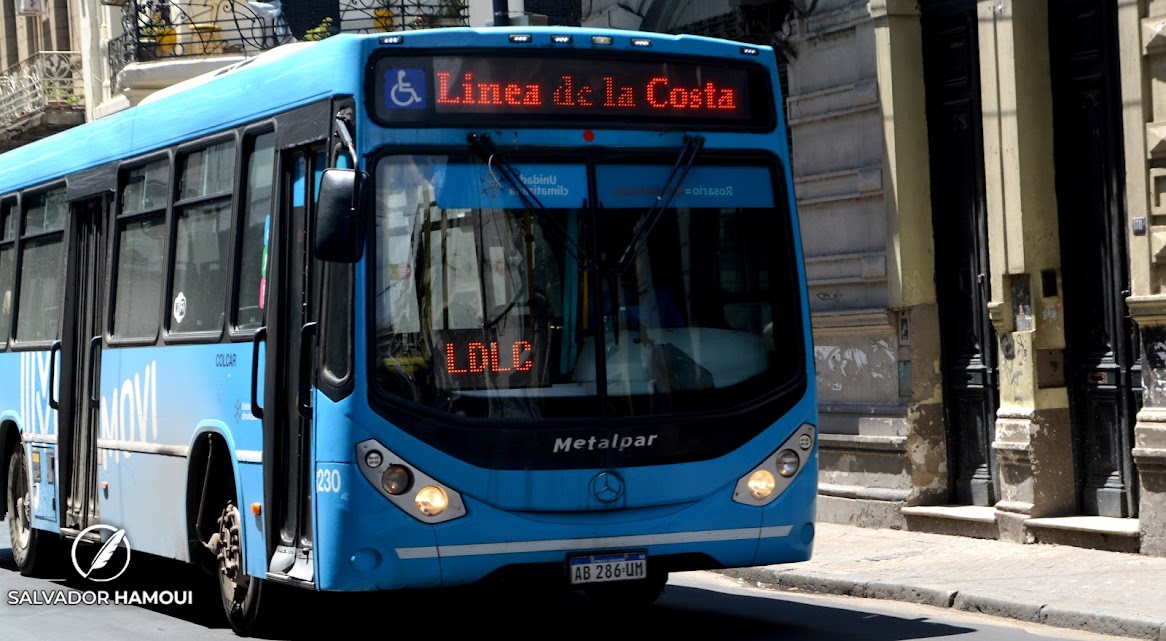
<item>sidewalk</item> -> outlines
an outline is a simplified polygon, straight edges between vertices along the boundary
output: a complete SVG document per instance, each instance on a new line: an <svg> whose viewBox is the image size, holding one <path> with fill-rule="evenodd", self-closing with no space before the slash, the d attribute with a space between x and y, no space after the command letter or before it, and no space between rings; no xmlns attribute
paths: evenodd
<svg viewBox="0 0 1166 641"><path fill-rule="evenodd" d="M818 523L813 559L803 563L724 570L720 573L775 589L836 594L909 602L963 610L1122 637L1166 641L1166 559L1054 545L1012 543L924 533Z"/></svg>

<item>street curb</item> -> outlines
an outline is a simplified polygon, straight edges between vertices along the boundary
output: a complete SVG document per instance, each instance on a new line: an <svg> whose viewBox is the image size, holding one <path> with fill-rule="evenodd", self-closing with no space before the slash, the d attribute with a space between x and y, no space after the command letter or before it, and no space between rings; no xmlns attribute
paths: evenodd
<svg viewBox="0 0 1166 641"><path fill-rule="evenodd" d="M1042 612L1043 623L1053 626L1120 636L1147 639L1154 641L1166 641L1166 625L1159 621L1134 617L1109 615L1047 605Z"/></svg>
<svg viewBox="0 0 1166 641"><path fill-rule="evenodd" d="M882 581L868 583L863 593L855 596L887 600L901 601L944 608L951 608L958 595L956 591L895 583Z"/></svg>
<svg viewBox="0 0 1166 641"><path fill-rule="evenodd" d="M954 609L1014 619L1031 623L1043 624L1047 622L1041 614L1045 607L1045 603L1037 603L1021 602L1011 599L993 596L972 591L960 591L953 604Z"/></svg>
<svg viewBox="0 0 1166 641"><path fill-rule="evenodd" d="M766 567L716 569L719 574L744 581L765 589L848 596L905 602L977 613L1055 627L1153 641L1166 641L1166 623L1156 620L1100 613L1053 605L1018 601L971 591L950 590L885 581L864 581L854 577Z"/></svg>

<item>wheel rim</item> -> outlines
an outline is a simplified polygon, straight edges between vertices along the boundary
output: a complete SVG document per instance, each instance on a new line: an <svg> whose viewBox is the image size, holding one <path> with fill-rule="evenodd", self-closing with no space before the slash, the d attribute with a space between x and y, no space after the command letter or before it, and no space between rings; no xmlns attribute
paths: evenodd
<svg viewBox="0 0 1166 641"><path fill-rule="evenodd" d="M240 524L241 520L237 506L231 501L226 507L218 520L219 526L218 536L219 542L217 555L220 587L224 602L231 613L239 612L243 609L251 583L250 578L243 570L241 531Z"/></svg>
<svg viewBox="0 0 1166 641"><path fill-rule="evenodd" d="M31 494L27 479L22 452L18 450L12 457L9 469L8 490L8 518L13 554L18 565L23 565L25 561L25 556L31 536Z"/></svg>

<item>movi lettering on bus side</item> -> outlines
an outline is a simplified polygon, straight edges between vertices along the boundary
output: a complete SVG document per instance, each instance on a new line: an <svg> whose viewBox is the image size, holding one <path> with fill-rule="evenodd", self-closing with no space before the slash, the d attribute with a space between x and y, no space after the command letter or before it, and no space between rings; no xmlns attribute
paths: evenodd
<svg viewBox="0 0 1166 641"><path fill-rule="evenodd" d="M20 412L25 434L48 435L55 434L57 430L58 413L50 407L50 352L27 352L20 355Z"/></svg>
<svg viewBox="0 0 1166 641"><path fill-rule="evenodd" d="M157 363L153 360L142 372L126 378L111 390L108 396L103 393L100 400L100 424L99 439L107 441L116 441L119 445L156 443L158 438ZM116 465L133 454L120 447L115 449L99 448L102 468L107 469L109 457L113 458Z"/></svg>

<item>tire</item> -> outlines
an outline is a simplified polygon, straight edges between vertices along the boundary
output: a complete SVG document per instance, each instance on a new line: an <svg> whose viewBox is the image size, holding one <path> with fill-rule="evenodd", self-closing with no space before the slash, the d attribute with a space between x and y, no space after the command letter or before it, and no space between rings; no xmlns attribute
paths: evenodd
<svg viewBox="0 0 1166 641"><path fill-rule="evenodd" d="M276 632L274 621L280 587L245 573L243 561L245 557L241 532L243 521L233 499L226 503L218 520L219 529L212 539L212 546L216 547L217 581L225 615L232 629L240 636L265 636Z"/></svg>
<svg viewBox="0 0 1166 641"><path fill-rule="evenodd" d="M619 605L625 607L650 607L662 594L668 578L668 572L649 572L648 576L643 580L602 583L588 586L583 590L587 598L601 604Z"/></svg>
<svg viewBox="0 0 1166 641"><path fill-rule="evenodd" d="M7 463L7 489L6 496L7 520L14 560L21 574L30 577L42 577L47 575L51 569L58 566L61 559L53 557L62 551L57 535L33 528L31 524L31 487L23 444L18 444L13 450Z"/></svg>

